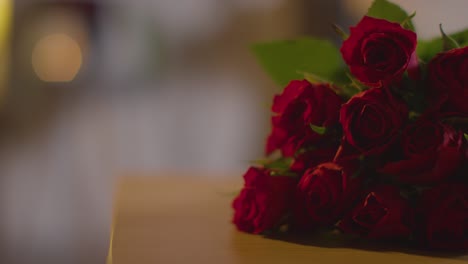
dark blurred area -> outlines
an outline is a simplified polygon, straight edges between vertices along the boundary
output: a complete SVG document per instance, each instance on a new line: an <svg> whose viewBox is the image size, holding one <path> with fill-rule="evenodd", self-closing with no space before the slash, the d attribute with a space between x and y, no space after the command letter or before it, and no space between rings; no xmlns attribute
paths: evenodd
<svg viewBox="0 0 468 264"><path fill-rule="evenodd" d="M112 197L115 180L120 176L173 174L223 176L240 174L250 161L262 156L264 139L269 129L269 107L272 96L280 90L261 69L248 49L253 42L293 38L305 34L328 38L339 43L330 26L334 22L347 27L360 19L370 4L370 0L137 0L74 0L0 0L0 213L1 263L104 263L107 251L112 213ZM441 4L446 1L428 0L401 1L395 1L411 11L418 9L416 25L424 37L436 36L438 24L442 21L447 32L463 28L466 0L451 1L451 6Z"/></svg>

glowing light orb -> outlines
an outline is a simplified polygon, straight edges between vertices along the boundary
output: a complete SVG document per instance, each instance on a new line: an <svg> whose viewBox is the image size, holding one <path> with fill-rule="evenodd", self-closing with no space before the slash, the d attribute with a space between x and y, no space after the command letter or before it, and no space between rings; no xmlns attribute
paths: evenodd
<svg viewBox="0 0 468 264"><path fill-rule="evenodd" d="M52 34L44 37L38 41L33 50L32 57L32 62L33 68L36 74L42 81L49 82L70 82L75 78L81 68L83 57L81 49L77 41L65 34Z"/></svg>

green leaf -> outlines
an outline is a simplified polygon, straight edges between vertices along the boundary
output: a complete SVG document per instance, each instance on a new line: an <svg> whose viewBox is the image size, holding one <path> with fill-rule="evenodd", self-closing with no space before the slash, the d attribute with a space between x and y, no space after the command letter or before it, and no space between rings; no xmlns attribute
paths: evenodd
<svg viewBox="0 0 468 264"><path fill-rule="evenodd" d="M411 120L416 120L422 115L419 113L414 111L410 111L409 113L409 117L407 117Z"/></svg>
<svg viewBox="0 0 468 264"><path fill-rule="evenodd" d="M269 159L263 160L257 160L252 162L255 164L257 164L262 166L265 168L273 170L288 170L293 161L293 159L288 157L282 157L274 160L267 160Z"/></svg>
<svg viewBox="0 0 468 264"><path fill-rule="evenodd" d="M253 46L253 51L263 67L271 76L275 82L282 86L287 85L291 80L298 79L304 79L303 73L308 73L331 82L336 82L337 77L344 68L338 48L330 42L326 40L322 40L308 37L304 37L299 39L290 41L278 41L267 43L261 43Z"/></svg>
<svg viewBox="0 0 468 264"><path fill-rule="evenodd" d="M446 51L454 48L458 48L460 47L457 41L451 37L447 35L446 34L443 29L442 26L442 24L439 24L440 32L442 36L442 47L444 51Z"/></svg>
<svg viewBox="0 0 468 264"><path fill-rule="evenodd" d="M346 40L349 36L341 27L336 24L332 24L332 27L335 32L342 40Z"/></svg>
<svg viewBox="0 0 468 264"><path fill-rule="evenodd" d="M417 51L418 56L421 60L425 62L429 62L436 54L444 51L443 46L443 37L439 37L429 40L418 40ZM468 29L465 30L451 34L448 34L448 38L449 37L458 43L459 46L462 47L468 46Z"/></svg>
<svg viewBox="0 0 468 264"><path fill-rule="evenodd" d="M414 18L416 14L416 12L414 12L408 16L405 20L400 23L403 28L409 29L409 28L412 18Z"/></svg>
<svg viewBox="0 0 468 264"><path fill-rule="evenodd" d="M346 75L349 80L350 81L351 81L350 85L356 90L359 92L363 91L367 88L360 82L351 74L352 73L346 72Z"/></svg>
<svg viewBox="0 0 468 264"><path fill-rule="evenodd" d="M327 131L326 127L317 126L312 124L309 124L310 128L315 132L320 135L324 135Z"/></svg>
<svg viewBox="0 0 468 264"><path fill-rule="evenodd" d="M311 73L303 72L298 72L301 73L303 75L304 79L305 79L311 83L326 83L330 81L321 78L321 77Z"/></svg>
<svg viewBox="0 0 468 264"><path fill-rule="evenodd" d="M402 23L404 22L404 27L410 30L414 31L414 27L411 20L412 16L408 15L406 11L399 6L386 0L375 0L369 9L367 15L371 17L383 19L393 22Z"/></svg>
<svg viewBox="0 0 468 264"><path fill-rule="evenodd" d="M270 172L270 176L279 176L290 177L294 178L298 176L297 173L295 173L291 171L285 171L287 170L281 171L276 171L274 170Z"/></svg>
<svg viewBox="0 0 468 264"><path fill-rule="evenodd" d="M367 89L364 85L357 80L352 74L347 71L343 71L342 74L343 77L340 78L340 82L341 82L339 86L331 86L332 90L346 101L350 98L358 93L363 91ZM308 81L307 77L306 78Z"/></svg>
<svg viewBox="0 0 468 264"><path fill-rule="evenodd" d="M468 140L468 134L464 133L464 136L465 140Z"/></svg>
<svg viewBox="0 0 468 264"><path fill-rule="evenodd" d="M270 176L278 176L295 177L299 176L294 172L289 170L294 160L290 157L279 157L279 158L271 160L272 159L266 159L258 160L251 162L255 165L257 165L261 166L266 169L270 170Z"/></svg>

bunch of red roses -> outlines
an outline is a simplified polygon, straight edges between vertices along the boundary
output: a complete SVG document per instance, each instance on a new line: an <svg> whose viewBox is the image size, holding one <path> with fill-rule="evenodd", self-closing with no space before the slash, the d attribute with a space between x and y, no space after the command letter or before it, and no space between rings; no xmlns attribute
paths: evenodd
<svg viewBox="0 0 468 264"><path fill-rule="evenodd" d="M351 80L357 91L347 97L340 85L306 80L292 80L281 94L275 96L273 103L272 131L267 140L266 153L269 157L268 161L248 169L244 176L245 185L233 202L235 212L233 221L239 230L256 234L274 231L286 225L289 231L303 232L326 228L337 228L343 232L374 239L408 240L426 247L444 249L468 249L468 153L466 133L468 133L468 47L448 48L430 59L427 63L421 63L416 54L417 39L416 34L397 23L365 16L350 32L342 44L340 51L349 69Z"/></svg>

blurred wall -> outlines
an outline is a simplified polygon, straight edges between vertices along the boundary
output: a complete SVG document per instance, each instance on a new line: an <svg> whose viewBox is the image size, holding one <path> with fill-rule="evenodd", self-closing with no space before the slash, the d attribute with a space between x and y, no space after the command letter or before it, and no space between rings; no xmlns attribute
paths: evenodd
<svg viewBox="0 0 468 264"><path fill-rule="evenodd" d="M14 26L13 73L7 99L0 116L2 129L1 134L0 165L3 220L1 224L6 263L102 263L106 256L111 218L113 183L118 176L147 175L160 175L167 172L191 175L231 176L240 175L250 161L262 155L264 139L269 129L269 106L272 94L279 91L258 66L249 51L249 45L254 41L290 38L304 33L322 32L320 18L327 15L306 1L216 1L212 0L109 1L84 2L96 5L96 21L89 34L88 57L83 57L83 65L77 78L68 83L50 83L39 80L30 69L30 52L26 40L34 39L31 25L41 23L30 19L42 1L23 1L16 3ZM332 1L329 9L332 13L336 4ZM314 24L314 15L320 21Z"/></svg>

